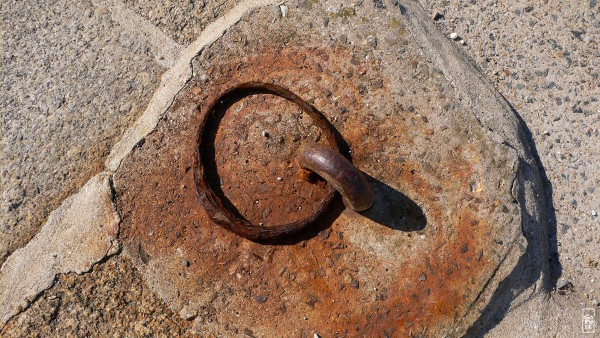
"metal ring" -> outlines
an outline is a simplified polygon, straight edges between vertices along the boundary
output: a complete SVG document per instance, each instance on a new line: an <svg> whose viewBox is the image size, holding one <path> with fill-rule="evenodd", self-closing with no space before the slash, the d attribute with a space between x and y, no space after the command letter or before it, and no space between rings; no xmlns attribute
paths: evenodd
<svg viewBox="0 0 600 338"><path fill-rule="evenodd" d="M345 205L355 211L362 211L367 209L372 205L374 197L373 190L361 172L347 159L338 152L332 150L319 144L313 143L304 144L300 147L296 158L300 167L315 172L333 186L342 196Z"/></svg>
<svg viewBox="0 0 600 338"><path fill-rule="evenodd" d="M331 148L331 151L339 153L340 147L333 127L325 117L315 108L287 89L274 84L257 82L240 83L230 88L218 96L208 107L202 115L197 136L197 145L195 157L195 164L194 177L199 198L211 219L221 226L245 238L258 241L279 239L297 233L313 221L326 210L335 196L335 189L329 184L325 185L329 191L315 211L304 219L286 224L271 226L256 225L249 222L233 208L229 208L211 186L207 176L207 169L204 162L206 149L205 145L209 134L204 132L204 128L219 103L226 101L227 97L233 97L241 95L262 94L273 94L286 99L296 104L304 112L309 115L314 123L322 129L324 139Z"/></svg>

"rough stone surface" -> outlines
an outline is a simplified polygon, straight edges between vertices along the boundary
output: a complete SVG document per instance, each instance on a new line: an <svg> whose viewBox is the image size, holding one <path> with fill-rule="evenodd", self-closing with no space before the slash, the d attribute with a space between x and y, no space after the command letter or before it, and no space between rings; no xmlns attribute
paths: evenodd
<svg viewBox="0 0 600 338"><path fill-rule="evenodd" d="M228 11L241 0L218 0L214 1L200 0L178 0L166 1L144 0L125 0L126 4L169 35L180 44L185 45L189 44L194 41L203 29L210 23Z"/></svg>
<svg viewBox="0 0 600 338"><path fill-rule="evenodd" d="M103 173L93 178L76 194L66 199L57 210L53 211L42 229L26 246L15 251L4 263L0 269L0 328L4 325L8 319L19 312L35 299L40 292L51 286L57 274L71 272L82 273L90 270L93 265L118 250L119 246L116 238L118 233L120 220L113 207L109 174Z"/></svg>
<svg viewBox="0 0 600 338"><path fill-rule="evenodd" d="M112 203L104 203L111 198L108 173L104 172L89 181L81 193L66 200L60 208L55 211L58 221L47 222L38 235L42 241L32 242L11 256L4 266L6 273L2 273L2 283L7 286L0 308L2 312L2 323L15 313L23 311L40 292L51 286L56 274L71 271L82 272L81 267L88 269L91 265L109 255L113 255L119 246L114 241L118 222L104 217L103 213L112 212ZM106 165L108 170L119 165L122 157L147 133L151 130L168 105L172 102L173 97L188 79L191 73L190 62L203 48L223 34L223 29L238 21L245 11L269 1L248 1L241 6L235 8L209 28L204 31L194 44L184 50L181 57L161 82L161 90L157 91L142 118L138 119L135 124L126 131L126 140L121 140L114 146ZM123 8L122 4L108 1L108 9L103 6L102 13L110 11L114 19L131 32L140 33L139 40L149 45L145 48L157 52L159 63L172 64L168 60L179 47L174 42L164 45L165 38L163 34L144 21L136 14ZM98 234L104 231L109 233L111 246L99 253L95 250L106 246L106 238ZM56 239L43 241L43 237L54 232ZM37 256L53 255L51 259L33 259ZM8 293L15 288L21 288L23 292ZM33 258L24 264L23 257ZM86 222L82 227L76 224L80 221ZM94 201L96 205L90 206Z"/></svg>
<svg viewBox="0 0 600 338"><path fill-rule="evenodd" d="M94 5L91 1L71 2L67 1L47 2L18 1L0 3L2 26L0 56L2 75L0 80L1 122L1 178L2 194L0 206L0 263L4 261L7 255L28 242L40 228L51 211L58 207L62 200L77 191L91 177L102 170L104 159L121 134L143 111L150 96L157 87L162 70L137 32L126 30L114 22L109 10L104 4Z"/></svg>
<svg viewBox="0 0 600 338"><path fill-rule="evenodd" d="M160 86L151 99L145 112L130 128L126 130L119 142L115 144L105 162L106 169L112 172L116 171L124 157L147 135L152 132L160 119L173 102L175 96L189 80L193 74L190 65L191 60L205 48L219 38L230 26L239 21L242 15L253 8L270 4L274 0L247 0L238 5L207 27L193 43L181 51L179 60L162 77Z"/></svg>
<svg viewBox="0 0 600 338"><path fill-rule="evenodd" d="M184 47L176 42L169 36L129 8L118 0L109 0L102 3L107 5L110 11L112 19L124 29L137 35L139 43L146 44L146 51L149 51L160 65L166 68L170 68L174 66L179 57L180 53Z"/></svg>
<svg viewBox="0 0 600 338"><path fill-rule="evenodd" d="M545 170L547 192L553 203L549 218L550 261L551 283L560 277L573 283L573 290L562 295L555 291L527 303L527 298L512 303L507 299L500 300L484 317L473 334L488 333L492 336L585 336L582 331L582 311L586 308L596 309L596 323L600 325L600 266L600 221L598 214L600 207L600 172L598 165L600 161L600 82L599 77L600 51L600 3L596 1L547 1L543 4L512 1L488 2L440 1L421 1L430 13L440 8L444 8L444 17L435 23L445 35L456 31L467 44L459 47L474 61L485 76L511 104L526 125L537 149L537 154Z"/></svg>
<svg viewBox="0 0 600 338"><path fill-rule="evenodd" d="M81 275L73 273L59 275L54 286L42 293L37 301L28 309L10 321L0 332L1 337L171 337L175 336L188 337L193 336L188 330L189 325L171 311L166 306L145 284L130 261L120 257L115 257L95 266L91 272Z"/></svg>
<svg viewBox="0 0 600 338"><path fill-rule="evenodd" d="M545 208L540 177L527 138L511 108L451 44L429 26L420 24L427 16L409 1L387 12L364 4L353 8L291 2L285 19L268 7L251 12L193 62L195 77L187 84L155 131L143 140L123 162L115 177L118 209L123 218L122 236L128 255L136 261L146 280L176 312L188 314L196 310L195 329L206 333L234 335L249 330L259 335L274 336L285 332L300 335L412 334L461 335L480 315L499 282L511 272L527 249L537 260L529 273L544 274L545 246L535 243L545 232ZM319 108L347 141L356 165L371 176L379 199L375 209L360 216L347 212L333 216L331 227L337 234L324 241L310 236L285 246L261 245L243 240L211 223L198 203L194 182L194 156L197 126L207 104L232 84L252 80L274 81L291 89ZM233 106L215 132L215 159L224 190L239 189L227 171L247 175L236 167L266 166L271 176L258 176L256 180L265 184L294 184L294 179L276 181L277 164L244 162L246 139L265 152L276 152L279 147L264 140L261 130L269 130L269 139L281 136L284 148L304 137L286 139L276 124L295 130L288 122L293 111L266 113L264 120L251 117L252 107L270 108L259 100L249 100ZM252 207L281 197L275 187L272 195L256 200L237 191L228 197L245 216L247 210L258 222L277 217ZM416 204L427 219L426 228L410 228L407 221L419 213L390 215L400 194L404 205ZM235 311L243 307L246 311L269 314L261 320ZM316 13L325 14L329 19L326 29ZM522 236L522 222L527 235L533 234L528 244ZM266 97L275 110L282 104ZM260 194L260 187L248 190L247 194ZM284 172L288 162L278 166Z"/></svg>

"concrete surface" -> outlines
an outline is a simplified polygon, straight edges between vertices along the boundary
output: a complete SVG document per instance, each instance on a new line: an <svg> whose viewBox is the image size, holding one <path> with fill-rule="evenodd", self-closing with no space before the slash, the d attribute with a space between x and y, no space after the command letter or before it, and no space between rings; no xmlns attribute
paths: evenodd
<svg viewBox="0 0 600 338"><path fill-rule="evenodd" d="M594 308L599 323L599 224L600 202L597 191L600 187L599 121L598 82L599 5L594 0L587 2L496 2L422 1L428 13L439 12L442 17L436 21L443 34L457 33L457 46L473 59L486 77L507 98L528 128L547 178L546 186L555 210L547 215L550 225L551 281L570 282L574 286L561 291L526 293L525 297L497 297L470 333L475 336L486 334L493 336L595 336L582 333L583 308ZM2 27L2 224L0 242L1 263L11 253L28 242L45 222L46 217L69 195L83 186L87 179L103 169L102 163L115 141L137 117L158 83L157 78L162 71L158 58L154 58L151 36L164 37L139 15L134 18L144 24L131 31L125 19L117 23L109 17L111 4L53 5L10 2L1 4ZM17 336L41 333L41 326L56 319L77 317L77 311L85 312L86 300L69 293L58 306L47 308L60 315L45 316L37 310L49 301L41 296L31 308L10 320L1 333ZM59 281L69 277L82 282L82 288L103 283L84 276L60 275ZM80 325L111 321L98 315L81 317ZM363 2L361 6L384 6L392 10L396 1ZM509 281L499 287L508 293L524 291ZM118 269L111 263L101 267L106 275L118 275ZM59 282L47 292L64 292L72 287ZM98 296L105 301L119 294L107 290ZM153 302L158 315L163 311L158 301ZM77 330L66 325L66 331L76 336ZM124 42L118 39L124 35L134 36ZM123 304L116 313L127 311ZM127 287L124 281L113 287ZM131 11L144 12L132 7Z"/></svg>
<svg viewBox="0 0 600 338"><path fill-rule="evenodd" d="M571 282L574 290L562 295L553 290L546 298L526 302L514 312L508 311L508 302L499 301L494 313L489 314L489 323L484 325L484 332L489 332L491 336L523 335L530 336L595 336L582 333L583 308L595 308L596 323L600 323L599 304L600 298L600 221L598 217L600 206L600 147L600 82L598 78L600 59L600 5L595 1L547 1L541 2L501 1L470 2L456 1L421 1L430 13L439 12L444 17L436 22L444 34L458 33L457 44L471 57L486 76L509 101L529 129L545 172L555 211L549 215L552 278L562 284Z"/></svg>
<svg viewBox="0 0 600 338"><path fill-rule="evenodd" d="M357 7L351 16L344 17L334 1L310 5L289 0L287 16L282 18L278 6L253 10L192 61L194 77L186 84L155 129L126 156L114 176L116 206L122 218L121 235L125 254L131 257L149 285L177 312L192 310L195 331L208 335L233 336L248 328L259 336L358 336L394 332L399 336L425 331L431 336L460 335L475 321L498 285L513 269L526 249L539 259L528 274L545 275L546 250L534 244L544 237L544 199L536 195L542 184L529 145L511 108L465 59L414 4L406 2L392 10L369 6ZM229 86L257 79L282 85L312 102L335 127L351 149L354 164L380 182L374 187L380 201L362 217L346 209L326 229L344 236L332 236L326 241L314 235L283 245L258 244L239 238L213 224L198 205L198 194L194 188L196 132L207 105ZM309 119L262 96L251 97L230 108L220 122L214 145L221 187L243 216L255 223L278 224L306 217L318 199L319 190L299 178L288 164L302 138L313 140L316 132L296 121ZM382 200L393 203L399 191L421 208L427 220L423 230L402 231L404 210L392 217ZM522 223L526 223L532 238L530 245L523 236ZM241 307L247 313L264 313L262 319L238 312ZM321 13L330 13L330 20L325 27ZM319 304L306 305L310 294ZM396 228L383 226L387 220L398 224ZM358 265L357 272L347 270L347 265ZM415 285L422 272L429 276ZM398 303L411 311L397 310ZM269 130L267 141L260 131Z"/></svg>
<svg viewBox="0 0 600 338"><path fill-rule="evenodd" d="M103 173L94 177L76 194L64 200L60 207L51 213L47 222L36 236L24 247L17 250L5 261L0 270L0 323L4 323L10 318L25 308L36 298L38 294L52 285L57 274L73 272L80 273L89 271L94 264L119 250L117 239L120 219L112 205L112 188L109 182L110 175Z"/></svg>
<svg viewBox="0 0 600 338"><path fill-rule="evenodd" d="M189 337L193 335L188 332L189 323L167 308L144 283L141 277L127 259L116 256L94 267L92 271L81 275L73 273L59 275L53 287L43 293L27 311L13 320L0 331L1 337L171 337L176 336Z"/></svg>
<svg viewBox="0 0 600 338"><path fill-rule="evenodd" d="M79 190L87 180L102 170L104 159L126 128L131 125L144 110L164 70L155 60L154 46L147 43L146 32L137 30L135 26L125 26L113 20L110 3L95 4L90 1L73 3L66 1L40 3L21 1L11 1L0 4L2 26L1 49L1 132L2 194L0 208L0 264L13 251L25 245L39 230L52 210L58 207L65 198Z"/></svg>
<svg viewBox="0 0 600 338"><path fill-rule="evenodd" d="M182 0L166 1L144 0L125 0L125 5L133 10L167 34L178 43L183 45L187 45L196 40L204 28L211 22L222 16L236 4L240 2L239 0Z"/></svg>

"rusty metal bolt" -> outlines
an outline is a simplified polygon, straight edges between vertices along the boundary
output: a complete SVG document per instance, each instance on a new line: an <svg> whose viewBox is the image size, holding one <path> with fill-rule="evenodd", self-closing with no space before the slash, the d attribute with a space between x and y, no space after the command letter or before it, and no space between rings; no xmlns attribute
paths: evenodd
<svg viewBox="0 0 600 338"><path fill-rule="evenodd" d="M374 197L373 190L361 172L348 160L338 152L319 144L313 143L303 144L299 149L296 158L300 167L314 172L323 178L337 190L342 195L344 203L347 207L355 211L362 211L367 209L372 205Z"/></svg>

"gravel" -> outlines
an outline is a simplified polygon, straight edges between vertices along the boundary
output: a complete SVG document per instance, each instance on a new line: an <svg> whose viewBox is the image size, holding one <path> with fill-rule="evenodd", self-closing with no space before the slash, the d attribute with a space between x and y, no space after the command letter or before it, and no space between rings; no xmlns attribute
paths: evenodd
<svg viewBox="0 0 600 338"><path fill-rule="evenodd" d="M267 301L267 296L264 294L262 294L255 297L256 302L261 303L263 303Z"/></svg>

